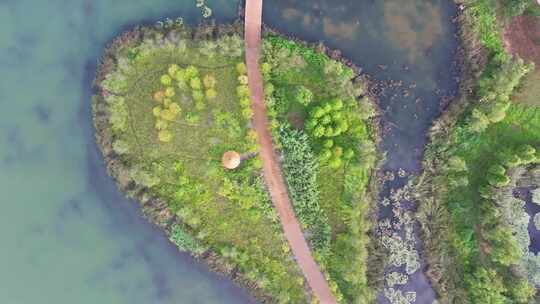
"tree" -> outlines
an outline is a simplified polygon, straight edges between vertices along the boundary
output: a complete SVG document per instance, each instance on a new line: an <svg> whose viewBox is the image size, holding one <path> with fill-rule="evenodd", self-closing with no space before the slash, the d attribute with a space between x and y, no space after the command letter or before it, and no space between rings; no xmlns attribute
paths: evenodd
<svg viewBox="0 0 540 304"><path fill-rule="evenodd" d="M489 174L488 173L487 179L489 184L495 187L502 187L507 186L510 182L511 181L509 177L505 175Z"/></svg>
<svg viewBox="0 0 540 304"><path fill-rule="evenodd" d="M214 89L210 88L205 91L205 95L208 100L212 100L216 98L217 97L217 93Z"/></svg>
<svg viewBox="0 0 540 304"><path fill-rule="evenodd" d="M171 77L175 77L177 72L178 72L179 68L180 67L176 64L171 64L168 69L168 73Z"/></svg>
<svg viewBox="0 0 540 304"><path fill-rule="evenodd" d="M490 122L495 123L502 121L506 116L506 112L508 109L510 105L510 103L506 102L497 102L488 109L487 110L486 116L489 120Z"/></svg>
<svg viewBox="0 0 540 304"><path fill-rule="evenodd" d="M504 175L506 174L506 170L503 166L496 164L498 165L494 165L489 168L488 171L489 174L498 175Z"/></svg>
<svg viewBox="0 0 540 304"><path fill-rule="evenodd" d="M317 119L322 117L325 113L324 109L319 106L317 106L313 108L310 114L312 118L313 118Z"/></svg>
<svg viewBox="0 0 540 304"><path fill-rule="evenodd" d="M186 80L198 77L199 76L199 72L197 68L193 66L189 65L185 70L185 78Z"/></svg>
<svg viewBox="0 0 540 304"><path fill-rule="evenodd" d="M113 151L118 154L120 155L125 154L127 154L130 150L129 144L126 142L121 140L117 140L113 142Z"/></svg>
<svg viewBox="0 0 540 304"><path fill-rule="evenodd" d="M242 75L238 76L238 82L242 85L247 85L248 83L248 79L247 75Z"/></svg>
<svg viewBox="0 0 540 304"><path fill-rule="evenodd" d="M331 158L328 163L329 167L333 169L337 169L341 167L342 166L342 162L341 158L335 156Z"/></svg>
<svg viewBox="0 0 540 304"><path fill-rule="evenodd" d="M345 160L346 159L348 160L353 158L355 154L353 149L349 148L344 152L343 156Z"/></svg>
<svg viewBox="0 0 540 304"><path fill-rule="evenodd" d="M473 109L471 116L469 120L469 129L473 132L479 133L484 131L488 126L490 122L488 118L483 112L478 109Z"/></svg>
<svg viewBox="0 0 540 304"><path fill-rule="evenodd" d="M245 63L241 62L236 65L236 70L238 74L243 75L247 74L247 69Z"/></svg>
<svg viewBox="0 0 540 304"><path fill-rule="evenodd" d="M527 164L535 161L536 159L536 149L533 147L529 145L524 145L520 147L519 146L517 153L518 157L520 158L522 162Z"/></svg>
<svg viewBox="0 0 540 304"><path fill-rule="evenodd" d="M191 77L190 83L190 87L194 90L201 90L201 86L202 87L200 78L196 77L192 78Z"/></svg>
<svg viewBox="0 0 540 304"><path fill-rule="evenodd" d="M342 109L344 105L342 100L337 98L335 99L334 99L330 102L333 110L336 111L338 111Z"/></svg>
<svg viewBox="0 0 540 304"><path fill-rule="evenodd" d="M173 102L169 105L169 112L170 110L173 114L177 115L181 113L181 108L177 103Z"/></svg>
<svg viewBox="0 0 540 304"><path fill-rule="evenodd" d="M155 125L155 129L158 130L165 130L168 126L168 122L162 119L157 119Z"/></svg>
<svg viewBox="0 0 540 304"><path fill-rule="evenodd" d="M295 101L305 106L307 106L312 102L313 98L313 93L308 89L304 86L298 86L295 91L294 96Z"/></svg>
<svg viewBox="0 0 540 304"><path fill-rule="evenodd" d="M175 95L175 91L173 87L166 87L165 92L165 96L166 96L170 98L174 96Z"/></svg>
<svg viewBox="0 0 540 304"><path fill-rule="evenodd" d="M165 74L161 76L160 80L161 84L165 85L166 86L170 85L172 81L171 77L169 75Z"/></svg>
<svg viewBox="0 0 540 304"><path fill-rule="evenodd" d="M160 130L158 133L158 139L162 142L170 142L172 138L172 133L170 131L166 130Z"/></svg>
<svg viewBox="0 0 540 304"><path fill-rule="evenodd" d="M506 227L501 227L500 225L486 232L486 236L492 246L492 249L489 256L491 260L495 262L505 266L509 266L517 263L521 256L521 251L513 235L511 230Z"/></svg>
<svg viewBox="0 0 540 304"><path fill-rule="evenodd" d="M209 74L203 78L203 83L204 85L207 89L214 88L216 84L216 80L214 76Z"/></svg>
<svg viewBox="0 0 540 304"><path fill-rule="evenodd" d="M477 304L506 304L506 297L503 295L506 289L501 278L497 274L495 270L478 266L475 271L465 276L465 281L469 287L468 289L471 302Z"/></svg>
<svg viewBox="0 0 540 304"><path fill-rule="evenodd" d="M165 95L163 91L158 91L154 93L153 98L156 102L160 103L162 102L164 97L165 97Z"/></svg>
<svg viewBox="0 0 540 304"><path fill-rule="evenodd" d="M517 280L512 280L510 288L510 294L512 299L517 303L529 303L529 300L533 298L536 293L536 289L529 283L527 279L519 279Z"/></svg>
<svg viewBox="0 0 540 304"><path fill-rule="evenodd" d="M196 102L202 102L204 99L204 95L202 91L198 90L193 90L192 95L193 100Z"/></svg>
<svg viewBox="0 0 540 304"><path fill-rule="evenodd" d="M236 92L238 97L241 98L249 97L250 95L249 89L248 86L244 85L239 85L238 87L237 85Z"/></svg>

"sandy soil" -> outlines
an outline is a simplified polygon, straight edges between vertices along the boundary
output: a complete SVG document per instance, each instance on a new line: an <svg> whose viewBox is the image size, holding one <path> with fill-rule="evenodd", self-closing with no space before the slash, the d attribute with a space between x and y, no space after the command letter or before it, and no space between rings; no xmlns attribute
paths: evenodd
<svg viewBox="0 0 540 304"><path fill-rule="evenodd" d="M301 269L311 289L320 302L326 304L337 303L324 277L312 256L299 224L296 218L288 195L288 191L283 177L280 165L275 154L264 100L263 81L258 62L261 46L262 0L246 0L245 19L246 62L248 71L249 87L251 92L254 128L257 133L260 146L260 155L262 159L264 176L274 205L278 212L284 230L284 234Z"/></svg>

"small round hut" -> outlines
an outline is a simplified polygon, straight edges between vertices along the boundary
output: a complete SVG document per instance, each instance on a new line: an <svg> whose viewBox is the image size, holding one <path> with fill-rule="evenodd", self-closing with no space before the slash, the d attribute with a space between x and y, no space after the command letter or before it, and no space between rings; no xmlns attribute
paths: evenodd
<svg viewBox="0 0 540 304"><path fill-rule="evenodd" d="M227 169L231 170L236 168L240 165L241 161L241 156L238 152L234 151L228 151L223 154L222 161L222 165Z"/></svg>

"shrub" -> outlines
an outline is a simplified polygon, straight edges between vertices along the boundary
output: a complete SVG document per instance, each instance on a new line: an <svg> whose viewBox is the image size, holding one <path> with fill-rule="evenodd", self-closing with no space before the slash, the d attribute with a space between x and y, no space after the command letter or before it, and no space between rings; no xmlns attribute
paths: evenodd
<svg viewBox="0 0 540 304"><path fill-rule="evenodd" d="M217 92L213 89L208 89L205 91L205 95L208 100L212 100L216 98L217 96Z"/></svg>
<svg viewBox="0 0 540 304"><path fill-rule="evenodd" d="M206 249L205 247L200 244L197 240L183 230L181 226L175 224L172 226L171 231L169 238L177 247L181 251L185 251L190 252L196 255L202 254Z"/></svg>
<svg viewBox="0 0 540 304"><path fill-rule="evenodd" d="M539 230L540 230L540 213L536 213L538 214L535 214L534 219L534 224L536 229Z"/></svg>
<svg viewBox="0 0 540 304"><path fill-rule="evenodd" d="M243 75L247 74L247 69L245 63L241 62L236 65L236 70L238 74Z"/></svg>
<svg viewBox="0 0 540 304"><path fill-rule="evenodd" d="M204 85L207 89L214 88L216 84L216 80L214 76L212 75L205 75L205 77L203 79L203 83Z"/></svg>
<svg viewBox="0 0 540 304"><path fill-rule="evenodd" d="M192 78L191 77L190 83L190 87L194 90L201 90L202 87L200 78L196 77Z"/></svg>
<svg viewBox="0 0 540 304"><path fill-rule="evenodd" d="M331 229L328 223L328 219L319 205L319 193L317 183L317 162L310 147L308 138L306 134L298 130L294 130L287 126L282 126L279 132L280 140L282 146L284 157L283 168L291 197L296 213L302 224L307 226L311 233L310 241L314 248L324 257L328 252L331 234Z"/></svg>
<svg viewBox="0 0 540 304"><path fill-rule="evenodd" d="M158 139L162 142L170 142L172 138L172 133L170 131L166 130L160 130L158 133Z"/></svg>
<svg viewBox="0 0 540 304"><path fill-rule="evenodd" d="M312 102L313 98L313 93L308 89L304 86L298 86L295 91L294 95L295 101L305 106L307 106Z"/></svg>
<svg viewBox="0 0 540 304"><path fill-rule="evenodd" d="M172 80L170 76L166 74L165 74L161 76L160 80L161 84L162 84L166 86L170 85L172 82Z"/></svg>
<svg viewBox="0 0 540 304"><path fill-rule="evenodd" d="M129 144L126 142L122 140L117 140L113 142L113 148L114 152L120 155L125 154L127 154L130 150Z"/></svg>

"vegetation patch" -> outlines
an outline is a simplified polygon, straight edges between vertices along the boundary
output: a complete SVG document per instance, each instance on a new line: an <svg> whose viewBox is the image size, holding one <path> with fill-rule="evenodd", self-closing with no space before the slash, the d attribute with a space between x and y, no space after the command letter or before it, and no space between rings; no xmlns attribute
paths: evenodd
<svg viewBox="0 0 540 304"><path fill-rule="evenodd" d="M256 134L251 128L252 111L242 40L238 24L229 26L203 26L193 29L170 22L155 28L143 27L124 34L108 47L98 71L96 86L99 92L93 99L93 112L98 141L110 172L127 194L140 200L147 215L168 233L170 239L180 250L190 252L248 288L264 302L305 303L312 301L302 275L283 236L278 216L271 203L262 175ZM266 99L272 121L274 140L280 145L286 179L295 210L317 259L328 278L333 291L342 303L363 302L374 298L366 277L369 240L371 197L368 186L377 161L372 117L375 112L365 94L365 81L357 76L351 68L305 45L274 35L264 38L264 49L261 67L264 74Z"/></svg>
<svg viewBox="0 0 540 304"><path fill-rule="evenodd" d="M373 118L376 113L371 101L366 94L367 79L357 76L352 68L320 52L315 51L306 45L271 34L264 39L262 69L265 82L266 101L272 121L273 131L283 154L283 167L295 210L308 236L318 262L326 273L338 298L345 303L370 303L374 298L373 282L367 280L367 256L369 241L367 233L371 228L369 212L372 201L368 186L376 168L377 160L375 141L376 131Z"/></svg>
<svg viewBox="0 0 540 304"><path fill-rule="evenodd" d="M462 96L432 128L430 136L432 141L427 147L424 164L425 173L416 182L417 196L420 204L418 216L422 224L429 265L428 273L443 303L527 303L535 297L537 283L530 277L536 269L527 266L529 237L527 227L529 218L524 207L525 203L513 197L512 192L516 185L516 177L519 172L531 170L531 166L538 163L540 155L537 150L540 145L540 112L534 107L510 102L511 97L523 77L533 68L522 60L507 53L504 49L498 14L515 15L516 1L481 0L477 1L467 1L460 19L465 50L465 79L462 84ZM497 6L503 8L501 12L496 11Z"/></svg>

